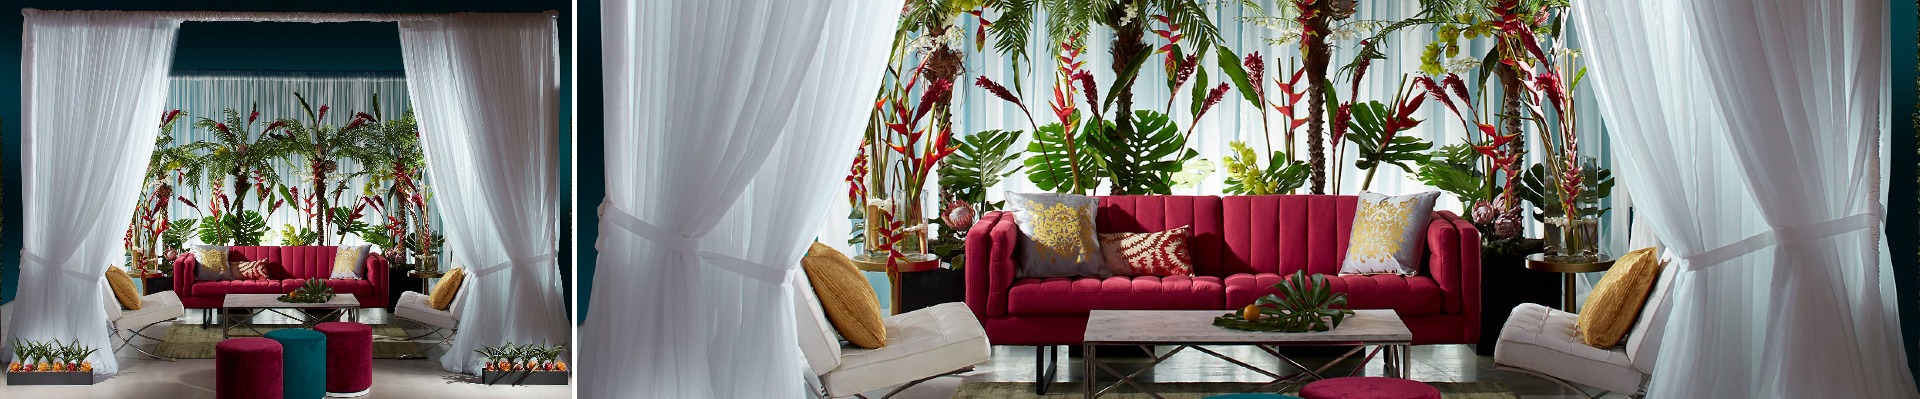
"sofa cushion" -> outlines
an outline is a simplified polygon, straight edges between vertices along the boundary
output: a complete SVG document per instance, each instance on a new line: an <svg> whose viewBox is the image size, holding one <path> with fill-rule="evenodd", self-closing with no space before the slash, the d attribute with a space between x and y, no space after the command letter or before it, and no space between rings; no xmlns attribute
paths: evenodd
<svg viewBox="0 0 1920 399"><path fill-rule="evenodd" d="M373 286L369 281L356 279L327 279L323 281L327 287L332 288L335 294L353 294L358 299L364 299L374 294ZM282 289L281 293L288 293L298 289L310 279L286 279L278 281Z"/></svg>
<svg viewBox="0 0 1920 399"><path fill-rule="evenodd" d="M1340 269L1340 274L1398 274L1411 276L1418 274L1421 258L1426 252L1424 246L1429 217L1439 192L1431 191L1412 195L1391 196L1370 192L1363 192L1358 196L1355 214L1352 220L1348 248Z"/></svg>
<svg viewBox="0 0 1920 399"><path fill-rule="evenodd" d="M209 281L196 283L192 287L193 296L216 296L230 294L283 294L282 282L277 280L229 280L227 281Z"/></svg>
<svg viewBox="0 0 1920 399"><path fill-rule="evenodd" d="M1106 270L1096 234L1095 217L1099 199L1081 195L1046 193L1007 193L1007 206L1015 217L1021 233L1014 254L1017 264L1016 276L1025 277L1106 276L1112 274Z"/></svg>
<svg viewBox="0 0 1920 399"><path fill-rule="evenodd" d="M965 305L960 303L946 303L889 317L884 322L891 341L888 346L876 349L846 348L841 357L839 366L821 377L830 397L843 397L913 381L929 376L979 364L989 360L992 349L981 323Z"/></svg>
<svg viewBox="0 0 1920 399"><path fill-rule="evenodd" d="M1014 281L1008 293L1008 313L1014 315L1052 315L1085 316L1095 309L1112 310L1156 310L1223 309L1223 286L1219 277L1205 276L1135 277L1115 276L1106 278L1084 277L1021 278Z"/></svg>
<svg viewBox="0 0 1920 399"><path fill-rule="evenodd" d="M1383 274L1379 275L1328 275L1326 279L1334 292L1347 294L1349 306L1353 309L1393 309L1403 316L1437 315L1442 313L1445 298L1438 284L1430 276L1406 276ZM1259 297L1277 293L1272 286L1282 281L1282 276L1270 273L1255 274L1236 274L1225 279L1226 308L1241 307L1252 303Z"/></svg>
<svg viewBox="0 0 1920 399"><path fill-rule="evenodd" d="M191 249L195 256L196 261L199 267L194 271L195 279L202 281L217 281L233 279L233 274L229 269L230 258L227 247L223 246L202 244L192 246Z"/></svg>

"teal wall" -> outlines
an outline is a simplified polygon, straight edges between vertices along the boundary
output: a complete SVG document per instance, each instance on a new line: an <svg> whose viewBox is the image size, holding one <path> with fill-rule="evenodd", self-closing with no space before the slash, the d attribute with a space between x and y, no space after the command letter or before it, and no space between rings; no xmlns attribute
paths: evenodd
<svg viewBox="0 0 1920 399"><path fill-rule="evenodd" d="M1910 371L1920 380L1920 264L1916 260L1916 242L1920 242L1916 214L1915 198L1920 198L1920 193L1916 193L1916 162L1915 129L1920 120L1920 114L1916 114L1916 97L1920 95L1920 80L1916 80L1916 30L1920 28L1915 1L1893 1L1890 12L1891 81L1890 130L1892 146L1890 188L1887 196L1888 220L1886 231L1889 243L1897 288L1901 323Z"/></svg>
<svg viewBox="0 0 1920 399"><path fill-rule="evenodd" d="M600 0L578 0L577 4L579 48L584 49L578 56L578 99L580 103L579 148L587 149L578 154L576 168L578 172L577 202L584 211L577 214L579 256L575 264L579 281L576 292L579 310L576 314L578 322L585 322L597 261L596 241L598 237L598 218L594 211L605 195L604 160L604 110L602 78Z"/></svg>
<svg viewBox="0 0 1920 399"><path fill-rule="evenodd" d="M17 255L22 244L20 177L20 78L20 58L24 16L14 10L26 8L61 10L212 11L413 13L492 12L528 12L559 11L560 51L562 82L572 82L572 24L569 0L473 0L456 2L416 0L348 0L324 2L266 2L235 0L204 0L159 2L127 0L10 0L6 12L0 12L0 58L0 85L0 112L0 186L4 191L0 199L0 281L0 304L13 300L20 262ZM181 25L173 69L222 70L359 71L403 71L397 25L390 23L322 23L188 22ZM571 192L572 132L572 84L563 83L561 109L560 168L561 193ZM571 243L562 242L563 266L569 264ZM562 197L562 215L572 212L572 199ZM561 273L570 291L572 273Z"/></svg>

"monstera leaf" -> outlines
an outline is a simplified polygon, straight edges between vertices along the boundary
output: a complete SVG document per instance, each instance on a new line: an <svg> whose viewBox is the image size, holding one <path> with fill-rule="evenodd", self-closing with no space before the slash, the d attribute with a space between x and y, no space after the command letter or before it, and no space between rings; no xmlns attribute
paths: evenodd
<svg viewBox="0 0 1920 399"><path fill-rule="evenodd" d="M1023 166L1015 163L1016 155L1009 150L1024 132L1020 131L987 130L968 135L957 142L958 150L944 161L939 171L940 179L939 184L957 199L966 201L971 204L978 204L978 213L1000 209L998 205L985 202L987 188L998 185L1004 178L1019 170Z"/></svg>
<svg viewBox="0 0 1920 399"><path fill-rule="evenodd" d="M1349 309L1346 294L1333 292L1324 274L1307 275L1304 271L1298 271L1273 287L1278 293L1259 298L1253 306L1258 309L1257 316L1233 313L1217 317L1213 325L1240 330L1286 332L1322 332L1336 328L1355 313Z"/></svg>
<svg viewBox="0 0 1920 399"><path fill-rule="evenodd" d="M1075 156L1069 159L1066 143L1066 135L1062 133L1062 126L1056 123L1039 127L1029 142L1026 152L1030 155L1023 161L1029 179L1041 190L1064 193L1073 191L1074 167L1076 163L1079 171L1079 185L1083 192L1090 191L1096 186L1102 173L1096 164L1102 157L1098 150L1089 145L1085 129L1074 134Z"/></svg>
<svg viewBox="0 0 1920 399"><path fill-rule="evenodd" d="M1554 187L1554 181L1549 175L1543 164L1535 164L1522 175L1521 181L1516 188L1516 196L1536 205L1535 219L1544 222L1546 217L1565 214L1557 191ZM1582 216L1598 217L1607 212L1610 208L1598 205L1598 199L1607 197L1615 183L1608 168L1588 167L1583 173L1584 177L1578 203L1592 204L1576 210Z"/></svg>
<svg viewBox="0 0 1920 399"><path fill-rule="evenodd" d="M244 246L256 246L261 244L261 239L270 230L264 219L257 211L247 210L239 213L226 213L217 217L210 216L202 220L198 227L198 234L202 242L212 244L220 244Z"/></svg>
<svg viewBox="0 0 1920 399"><path fill-rule="evenodd" d="M1171 194L1172 176L1182 170L1185 162L1198 156L1197 151L1186 148L1185 138L1167 115L1155 111L1139 110L1134 113L1133 132L1130 136L1115 140L1104 134L1083 134L1092 138L1089 143L1107 156L1103 158L1103 168L1116 184L1111 190L1117 194ZM1112 132L1118 131L1113 125L1101 120L1103 131ZM1088 129L1094 128L1090 123Z"/></svg>
<svg viewBox="0 0 1920 399"><path fill-rule="evenodd" d="M1425 184L1455 195L1464 203L1469 205L1492 200L1494 195L1485 181L1486 177L1479 171L1480 154L1468 144L1463 143L1445 146L1429 154L1428 158L1421 162L1416 178Z"/></svg>
<svg viewBox="0 0 1920 399"><path fill-rule="evenodd" d="M1389 164L1397 166L1408 173L1414 173L1410 165L1425 160L1427 156L1424 152L1432 147L1432 143L1412 136L1385 131L1387 118L1392 117L1387 106L1377 101L1372 101L1362 104L1356 104L1352 109L1353 118L1351 131L1344 138L1353 144L1359 156L1355 164L1358 169L1373 171L1382 164ZM1392 139L1382 146L1383 135L1393 134Z"/></svg>

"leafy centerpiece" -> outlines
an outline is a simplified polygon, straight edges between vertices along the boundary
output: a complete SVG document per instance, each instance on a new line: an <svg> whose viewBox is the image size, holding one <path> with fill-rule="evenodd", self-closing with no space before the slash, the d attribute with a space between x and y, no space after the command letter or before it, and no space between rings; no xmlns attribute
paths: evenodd
<svg viewBox="0 0 1920 399"><path fill-rule="evenodd" d="M56 341L24 341L17 339L13 342L14 361L9 363L7 372L91 372L94 366L86 359L96 352L98 348L90 348L81 344L76 340L69 343L63 343Z"/></svg>
<svg viewBox="0 0 1920 399"><path fill-rule="evenodd" d="M1274 287L1279 293L1260 298L1237 313L1231 313L1215 318L1213 324L1217 326L1239 330L1275 332L1323 332L1336 328L1348 317L1355 314L1352 310L1343 308L1347 306L1346 294L1332 292L1324 274L1309 275L1300 270Z"/></svg>
<svg viewBox="0 0 1920 399"><path fill-rule="evenodd" d="M322 303L330 301L334 296L333 290L329 287L325 286L322 280L316 279L311 279L293 292L283 295L277 298L280 302L297 303Z"/></svg>

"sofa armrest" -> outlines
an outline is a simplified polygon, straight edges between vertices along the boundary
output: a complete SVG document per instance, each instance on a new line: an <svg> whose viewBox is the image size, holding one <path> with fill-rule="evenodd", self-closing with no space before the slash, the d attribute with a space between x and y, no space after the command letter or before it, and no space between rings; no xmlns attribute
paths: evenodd
<svg viewBox="0 0 1920 399"><path fill-rule="evenodd" d="M1007 307L1007 291L1013 282L1016 265L1012 259L1019 232L1011 213L1003 211L986 212L970 229L966 239L965 301L978 318L1005 315Z"/></svg>
<svg viewBox="0 0 1920 399"><path fill-rule="evenodd" d="M383 297L386 295L390 277L390 263L382 254L370 252L364 261L367 273L366 277L373 288L374 295Z"/></svg>
<svg viewBox="0 0 1920 399"><path fill-rule="evenodd" d="M1427 231L1428 264L1429 270L1444 294L1445 300L1444 309L1446 313L1464 315L1465 338L1475 339L1479 336L1481 311L1481 242L1479 233L1473 224L1448 211L1433 212Z"/></svg>
<svg viewBox="0 0 1920 399"><path fill-rule="evenodd" d="M173 261L173 289L178 297L182 297L191 296L191 288L195 278L195 274L198 268L197 260L191 252L182 254Z"/></svg>

